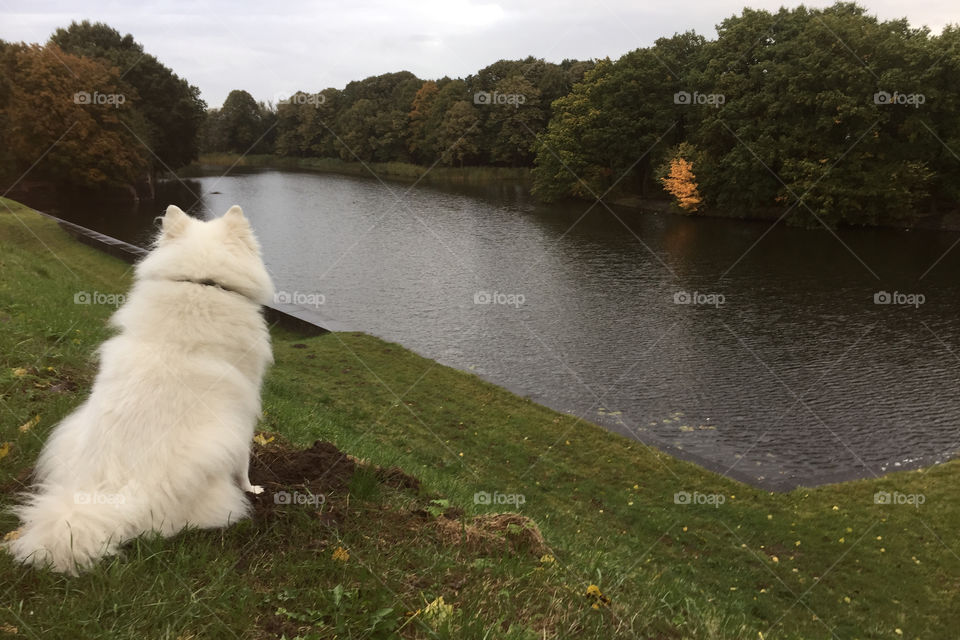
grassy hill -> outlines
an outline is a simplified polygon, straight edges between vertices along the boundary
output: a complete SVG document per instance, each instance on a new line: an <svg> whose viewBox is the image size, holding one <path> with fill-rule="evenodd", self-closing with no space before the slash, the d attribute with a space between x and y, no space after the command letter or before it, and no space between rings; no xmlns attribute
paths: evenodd
<svg viewBox="0 0 960 640"><path fill-rule="evenodd" d="M22 568L0 552L0 638L531 638L943 638L960 629L960 562L958 486L960 463L785 494L756 490L521 398L471 375L451 369L369 335L338 332L308 339L274 328L275 362L264 387L264 410L254 469L271 492L257 501L254 518L223 531L188 531L172 539L142 538L128 545L124 554L75 579ZM0 200L0 507L13 504L51 427L86 396L95 373L94 350L109 334L105 321L130 283L130 266L73 241L52 222L9 200ZM285 491L323 497L322 502L278 504L269 497ZM0 535L16 529L14 517L0 514ZM923 505L897 504L897 496L923 496ZM875 504L877 491L891 492L891 504Z"/></svg>

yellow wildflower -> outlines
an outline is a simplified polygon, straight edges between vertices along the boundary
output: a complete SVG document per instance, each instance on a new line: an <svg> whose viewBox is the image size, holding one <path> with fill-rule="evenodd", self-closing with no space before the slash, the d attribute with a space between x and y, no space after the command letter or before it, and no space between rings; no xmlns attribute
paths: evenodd
<svg viewBox="0 0 960 640"><path fill-rule="evenodd" d="M427 605L423 611L423 618L427 620L435 630L453 615L454 609L453 605L444 603L443 596L440 596Z"/></svg>
<svg viewBox="0 0 960 640"><path fill-rule="evenodd" d="M588 600L592 601L591 607L594 609L598 609L602 606L608 606L612 601L602 593L597 585L592 584L587 587L586 593Z"/></svg>
<svg viewBox="0 0 960 640"><path fill-rule="evenodd" d="M339 546L333 551L332 558L337 561L344 562L344 563L348 561L350 556L348 552L343 547Z"/></svg>
<svg viewBox="0 0 960 640"><path fill-rule="evenodd" d="M271 435L268 439L262 432L256 434L253 439L254 442L262 446L263 446L276 439Z"/></svg>
<svg viewBox="0 0 960 640"><path fill-rule="evenodd" d="M35 417L29 420L25 423L19 426L20 433L26 433L40 422L40 416L36 415Z"/></svg>

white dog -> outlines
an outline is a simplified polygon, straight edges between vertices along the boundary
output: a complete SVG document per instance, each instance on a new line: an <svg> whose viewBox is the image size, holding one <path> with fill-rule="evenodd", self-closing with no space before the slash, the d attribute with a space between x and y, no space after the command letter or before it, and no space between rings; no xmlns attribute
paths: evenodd
<svg viewBox="0 0 960 640"><path fill-rule="evenodd" d="M273 361L269 334L259 306L273 299L273 286L262 261L259 245L240 207L234 206L221 218L205 222L188 217L180 208L169 206L153 251L137 265L135 282L127 300L110 321L120 332L100 346L100 368L89 399L55 427L40 456L35 471L36 486L23 505L14 508L22 523L18 537L5 545L18 561L74 574L115 551L122 543L151 530L170 537L185 527L224 527L248 514L249 504L243 491L260 492L248 479L250 445L260 410L260 386L266 367Z"/></svg>

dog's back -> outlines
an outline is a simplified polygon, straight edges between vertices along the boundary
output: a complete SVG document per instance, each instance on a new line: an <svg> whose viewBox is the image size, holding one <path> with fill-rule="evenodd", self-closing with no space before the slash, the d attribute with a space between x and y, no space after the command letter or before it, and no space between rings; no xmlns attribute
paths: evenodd
<svg viewBox="0 0 960 640"><path fill-rule="evenodd" d="M35 472L37 488L16 511L23 522L19 537L8 545L17 559L71 572L115 551L118 544L152 529L170 536L186 526L223 527L247 515L248 503L242 491L252 489L246 477L250 443L260 409L260 386L265 369L272 360L269 336L259 305L272 295L272 287L259 255L259 248L238 206L222 218L205 223L189 219L178 209L169 209L155 250L137 267L137 280L127 300L111 320L120 332L100 347L100 368L89 399L54 429L40 457Z"/></svg>

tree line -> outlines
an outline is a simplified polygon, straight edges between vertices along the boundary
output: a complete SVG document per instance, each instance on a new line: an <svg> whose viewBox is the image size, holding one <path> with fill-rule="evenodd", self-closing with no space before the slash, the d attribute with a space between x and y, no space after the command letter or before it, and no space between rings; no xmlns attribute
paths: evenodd
<svg viewBox="0 0 960 640"><path fill-rule="evenodd" d="M802 224L890 224L908 221L919 213L958 210L960 183L952 178L960 168L960 86L960 28L949 25L937 36L904 20L881 21L854 3L840 2L824 9L800 7L772 12L747 9L723 21L712 41L692 32L665 37L614 60L548 62L542 59L501 60L465 78L420 79L406 70L351 82L342 88L309 89L261 103L245 90L233 90L220 108L206 110L197 90L144 52L134 40L100 24L81 23L57 32L45 46L0 43L0 126L7 144L0 146L0 175L16 175L55 141L58 147L38 164L39 173L82 186L135 180L158 167L174 169L195 159L198 151L433 165L531 167L533 193L544 202L565 198L667 198L679 211L744 216L789 214L789 221ZM62 97L93 89L99 93L84 105ZM115 93L127 97L122 104L97 103ZM71 120L76 124L62 140L54 139Z"/></svg>
<svg viewBox="0 0 960 640"><path fill-rule="evenodd" d="M314 92L301 91L281 98L274 104L258 103L247 91L233 90L220 108L209 113L203 129L202 146L205 151L244 153L272 152L282 156L338 158L347 161L382 162L404 162L429 165L438 162L450 166L533 166L535 137L546 128L552 102L570 92L594 63L566 59L558 64L530 57L523 60L501 60L464 79L423 80L406 71L385 74L348 83L343 89L328 88Z"/></svg>

